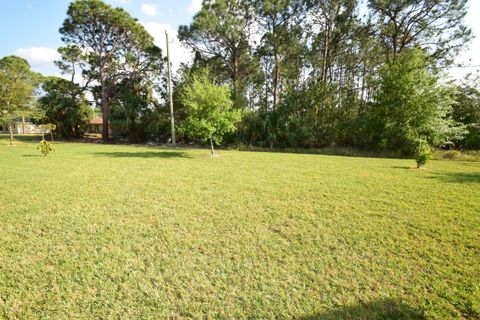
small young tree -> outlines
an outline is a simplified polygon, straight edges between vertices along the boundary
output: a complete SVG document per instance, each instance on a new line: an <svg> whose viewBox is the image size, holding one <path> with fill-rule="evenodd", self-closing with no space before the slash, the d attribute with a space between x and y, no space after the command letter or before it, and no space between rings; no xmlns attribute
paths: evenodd
<svg viewBox="0 0 480 320"><path fill-rule="evenodd" d="M431 156L431 150L429 145L427 141L423 139L419 139L418 142L418 147L415 153L415 159L417 164L417 168L420 168L425 165L430 160Z"/></svg>
<svg viewBox="0 0 480 320"><path fill-rule="evenodd" d="M220 144L225 134L235 132L236 128L235 124L240 120L240 111L233 108L233 103L230 97L230 89L226 86L219 86L209 79L209 74L208 70L203 70L192 76L192 81L185 86L182 96L183 103L187 112L187 118L183 122L179 128L180 132L190 136L209 140L211 147L211 155L214 156L214 144Z"/></svg>
<svg viewBox="0 0 480 320"><path fill-rule="evenodd" d="M42 139L37 147L37 148L41 153L43 156L47 156L50 152L56 151L55 150L52 143L49 142L44 139Z"/></svg>

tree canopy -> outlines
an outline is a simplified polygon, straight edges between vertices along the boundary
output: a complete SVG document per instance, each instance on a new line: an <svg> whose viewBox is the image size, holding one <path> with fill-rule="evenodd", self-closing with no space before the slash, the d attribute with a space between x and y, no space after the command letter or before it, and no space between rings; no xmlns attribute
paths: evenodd
<svg viewBox="0 0 480 320"><path fill-rule="evenodd" d="M399 54L398 58L392 62L385 64L380 71L380 76L372 107L372 119L374 139L373 143L380 147L388 149L398 148L405 153L413 153L417 147L419 139L423 139L432 145L439 146L456 139L464 134L464 127L454 122L450 115L453 102L452 95L453 87L439 84L436 77L426 69L426 55L422 50L413 48Z"/></svg>
<svg viewBox="0 0 480 320"><path fill-rule="evenodd" d="M25 59L15 56L8 56L0 59L0 123L9 127L10 137L10 144L13 144L13 138L12 123L18 118L32 115L35 110L34 90L40 77L40 76L32 71L29 64Z"/></svg>
<svg viewBox="0 0 480 320"><path fill-rule="evenodd" d="M233 141L265 147L310 147L343 146L413 154L421 137L434 146L441 146L460 141L465 133L465 126L451 118L452 107L459 96L455 94L452 86L442 79L445 70L472 36L471 31L463 22L467 9L467 0L371 0L364 2L356 0L327 0L323 1L293 0L276 1L266 0L219 0L204 2L202 8L190 25L179 27L180 40L194 51L196 59L187 72L194 71L200 67L209 67L213 76L230 88L235 101L245 101L235 106L243 108L245 116L238 126L239 133ZM227 70L236 70L246 77L230 74ZM470 124L466 130L475 130ZM241 90L237 89L241 78Z"/></svg>
<svg viewBox="0 0 480 320"><path fill-rule="evenodd" d="M82 70L82 75L90 81L90 85L98 100L101 107L103 122L102 138L109 140L109 115L116 84L129 77L140 77L152 81L161 69L162 59L161 50L154 45L152 37L138 21L121 8L115 8L99 0L76 0L70 4L65 21L60 29L63 41L67 44L68 48L62 49L63 63L59 63L65 72L75 73L75 61Z"/></svg>
<svg viewBox="0 0 480 320"><path fill-rule="evenodd" d="M44 117L43 122L54 124L56 133L64 138L79 137L85 132L87 123L93 116L93 109L92 109L79 85L65 79L57 77L46 77L42 84L43 95L39 99L39 107L44 113Z"/></svg>
<svg viewBox="0 0 480 320"><path fill-rule="evenodd" d="M445 72L472 37L472 32L464 23L468 0L221 0L202 1L202 6L190 24L179 27L179 40L193 53L193 64L183 64L173 80L174 113L175 121L191 141L196 136L199 142L209 138L212 143L239 143L256 147L301 148L338 146L414 155L420 141L433 147L455 147L478 148L479 135L477 114L478 84L454 85L447 80ZM58 50L62 58L56 64L69 81L50 78L44 82L44 97L39 100L57 131L66 136L77 135L84 122L88 103L97 108L103 119L102 137L106 140L110 137L109 127L114 128L114 137L133 142L151 140L165 143L170 137L164 59L153 38L138 21L123 9L114 7L100 0L75 0L70 5L60 31L64 46ZM2 118L15 116L7 107L28 105L32 82L17 82L17 102L2 103ZM29 69L25 62L11 57L5 60L4 65L15 65L18 72ZM3 102L7 98L5 86L14 85L4 66Z"/></svg>
<svg viewBox="0 0 480 320"><path fill-rule="evenodd" d="M235 123L240 119L240 111L233 108L233 103L230 97L229 87L225 86L218 86L211 80L208 70L202 70L194 74L190 83L186 85L183 92L182 99L187 111L188 116L183 122L180 131L189 136L205 139L210 141L212 155L214 155L214 144L220 144L225 134L236 131Z"/></svg>

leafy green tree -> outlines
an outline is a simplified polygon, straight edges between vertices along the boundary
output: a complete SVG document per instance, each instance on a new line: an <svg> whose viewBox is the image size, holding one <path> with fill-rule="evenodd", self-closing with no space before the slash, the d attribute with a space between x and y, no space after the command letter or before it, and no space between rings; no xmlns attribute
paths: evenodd
<svg viewBox="0 0 480 320"><path fill-rule="evenodd" d="M453 141L462 146L458 139L464 134L464 128L448 117L453 91L450 85L439 85L438 75L431 69L449 64L463 45L471 39L471 32L463 23L467 0L258 0L219 0L203 2L202 8L190 26L180 28L180 38L195 52L195 60L189 72L208 66L219 83L232 83L241 87L241 91L233 90L232 95L238 107L237 98L241 94L249 110L238 128L236 136L227 134L227 140L267 147L297 147L350 146L370 149L377 148L413 154L417 147L417 140L424 136L430 145L437 146ZM423 51L421 60L411 52L417 50ZM469 132L475 132L475 124L468 124ZM365 10L365 19L359 16ZM180 87L186 84L181 80Z"/></svg>
<svg viewBox="0 0 480 320"><path fill-rule="evenodd" d="M62 55L64 59L64 71L72 71L76 69L66 66L78 60L77 65L81 67L83 76L88 79L93 91L97 91L102 113L103 122L102 137L105 141L109 139L109 115L116 84L122 80L133 75L142 74L144 78L149 79L157 76L162 64L161 50L153 44L153 38L140 23L121 8L114 8L100 0L76 0L69 5L67 16L60 30L63 40L71 49L65 49ZM98 83L98 90L94 87L93 83Z"/></svg>
<svg viewBox="0 0 480 320"><path fill-rule="evenodd" d="M419 139L425 139L431 146L440 146L460 137L465 133L464 127L455 122L449 115L452 103L452 88L448 86L439 84L437 76L430 72L425 54L422 50L415 48L399 54L396 59L382 67L380 71L380 78L377 84L377 90L372 110L373 120L370 124L374 137L374 145L385 149L399 151L410 154L414 153Z"/></svg>
<svg viewBox="0 0 480 320"><path fill-rule="evenodd" d="M144 116L148 112L154 101L151 87L143 84L141 79L137 79L129 78L116 85L115 97L110 114L112 120L112 124L116 130L116 134L122 135L128 138L130 142L137 142L144 134L145 127L142 123Z"/></svg>
<svg viewBox="0 0 480 320"><path fill-rule="evenodd" d="M63 78L55 77L46 77L43 82L42 89L44 95L38 100L40 108L44 113L44 117L41 121L47 123L53 123L56 127L55 131L58 135L65 138L75 137L79 137L84 133L89 120L93 117L93 110L87 100L81 88L76 84Z"/></svg>
<svg viewBox="0 0 480 320"><path fill-rule="evenodd" d="M189 136L209 140L211 148L211 155L214 156L214 144L220 144L225 134L236 131L235 124L239 121L241 115L239 110L233 108L233 103L230 98L230 94L228 86L219 86L209 79L210 75L208 71L203 70L193 76L192 82L186 85L183 92L182 99L187 111L187 117L181 124L180 131Z"/></svg>
<svg viewBox="0 0 480 320"><path fill-rule="evenodd" d="M339 112L337 92L339 88L333 84L329 84L319 80L310 79L301 87L286 94L279 110L282 116L281 122L287 124L279 127L284 129L284 136L290 147L303 147L314 146L318 147L327 146L334 143L336 139L336 134L335 130L337 122L340 121Z"/></svg>
<svg viewBox="0 0 480 320"><path fill-rule="evenodd" d="M372 19L376 26L377 34L384 48L387 60L395 59L398 54L407 49L418 46L425 50L443 64L450 62L455 55L472 36L470 29L462 23L467 11L467 0L369 0L368 2Z"/></svg>
<svg viewBox="0 0 480 320"><path fill-rule="evenodd" d="M276 109L280 103L285 86L288 82L296 84L302 71L304 51L304 46L302 42L303 31L301 23L306 14L305 7L305 1L295 0L260 0L254 2L256 11L257 23L262 33L261 45L257 49L258 53L263 61L264 68L266 74L265 79L271 79L271 84L266 82L265 87L271 88L273 109Z"/></svg>
<svg viewBox="0 0 480 320"><path fill-rule="evenodd" d="M157 102L155 102L152 107L147 108L142 115L139 126L142 128L141 134L141 138L144 141L152 141L165 142L172 138L171 137L170 116L169 109L161 105ZM177 112L176 108L174 112Z"/></svg>
<svg viewBox="0 0 480 320"><path fill-rule="evenodd" d="M472 81L468 81L459 86L454 95L455 102L452 109L452 118L456 121L465 125L466 125L468 132L463 140L457 142L458 146L469 149L480 149L480 88L478 88L478 78Z"/></svg>
<svg viewBox="0 0 480 320"><path fill-rule="evenodd" d="M372 34L372 28L370 23L362 21L358 16L360 0L325 0L323 1L310 1L309 18L306 27L309 34L308 43L310 43L307 62L311 64L310 78L306 82L306 88L317 87L318 94L313 90L308 90L315 98L321 95L325 97L315 100L318 112L315 122L319 129L317 145L327 145L331 144L342 145L355 145L357 136L355 125L359 114L364 106L364 99L367 94L369 80L378 69L380 58L378 41ZM305 87L300 90L305 92Z"/></svg>
<svg viewBox="0 0 480 320"><path fill-rule="evenodd" d="M335 72L335 65L341 64L342 53L348 52L348 47L352 45L352 34L358 27L357 18L355 12L357 5L357 0L327 0L323 1L310 1L309 6L309 11L311 18L308 28L312 34L312 45L310 58L314 71L322 82L329 83L333 80Z"/></svg>
<svg viewBox="0 0 480 320"><path fill-rule="evenodd" d="M252 28L252 12L253 8L247 0L219 0L204 3L201 10L196 14L192 23L188 26L179 26L179 39L195 52L197 61L203 59L211 70L218 70L217 78L223 73L231 81L233 99L236 106L245 106L244 95L248 82L258 65L251 52L249 41L249 34Z"/></svg>
<svg viewBox="0 0 480 320"><path fill-rule="evenodd" d="M69 75L71 76L70 82L74 83L76 79L77 73L86 67L84 62L87 58L80 47L76 45L66 45L68 46L58 48L58 52L61 56L61 60L54 62L57 67L61 70L62 74ZM91 80L90 78L86 80Z"/></svg>
<svg viewBox="0 0 480 320"><path fill-rule="evenodd" d="M24 117L34 113L35 108L34 99L34 89L38 80L39 75L31 71L30 66L26 60L22 58L14 56L8 56L0 59L0 123L8 126L10 135L10 145L13 145L13 129L12 125L15 120L20 117Z"/></svg>

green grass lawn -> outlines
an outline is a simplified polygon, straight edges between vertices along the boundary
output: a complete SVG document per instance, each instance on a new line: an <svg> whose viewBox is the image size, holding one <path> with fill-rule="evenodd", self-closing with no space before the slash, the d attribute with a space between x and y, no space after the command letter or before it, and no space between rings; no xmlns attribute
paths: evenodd
<svg viewBox="0 0 480 320"><path fill-rule="evenodd" d="M10 148L4 135L0 140L0 318L11 319L422 319L480 319L480 162L432 161L424 170L416 170L414 160L403 160L254 152L220 151L220 157L210 159L208 150L173 150L133 146L58 143L54 155L41 157L34 142L23 141Z"/></svg>

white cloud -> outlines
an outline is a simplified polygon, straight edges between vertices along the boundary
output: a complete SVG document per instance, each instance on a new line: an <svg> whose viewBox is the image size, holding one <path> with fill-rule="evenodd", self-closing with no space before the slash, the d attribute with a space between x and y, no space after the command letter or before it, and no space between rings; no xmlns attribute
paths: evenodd
<svg viewBox="0 0 480 320"><path fill-rule="evenodd" d="M158 11L157 9L158 9L156 5L152 4L144 3L146 4L142 4L141 9L142 13L147 16L153 16L157 15Z"/></svg>
<svg viewBox="0 0 480 320"><path fill-rule="evenodd" d="M33 66L35 65L48 64L52 64L56 60L60 59L60 55L56 49L49 48L43 47L31 47L29 48L21 48L16 50L14 54L24 58Z"/></svg>
<svg viewBox="0 0 480 320"><path fill-rule="evenodd" d="M188 5L187 10L189 13L194 14L198 12L202 7L202 0L191 0L190 4Z"/></svg>
<svg viewBox="0 0 480 320"><path fill-rule="evenodd" d="M31 47L27 48L20 48L16 50L13 54L21 57L26 59L29 63L33 71L38 72L46 76L53 76L59 74L59 69L55 66L54 61L60 59L60 54L55 50L57 49L42 47Z"/></svg>
<svg viewBox="0 0 480 320"><path fill-rule="evenodd" d="M127 3L129 0L116 0L119 2L123 4Z"/></svg>
<svg viewBox="0 0 480 320"><path fill-rule="evenodd" d="M155 44L162 49L163 55L166 55L166 48L165 31L167 31L169 35L170 43L170 57L172 65L174 71L178 70L180 63L190 63L192 55L189 50L182 46L177 36L178 35L177 30L168 24L164 24L155 22L144 23L145 28L154 38Z"/></svg>

